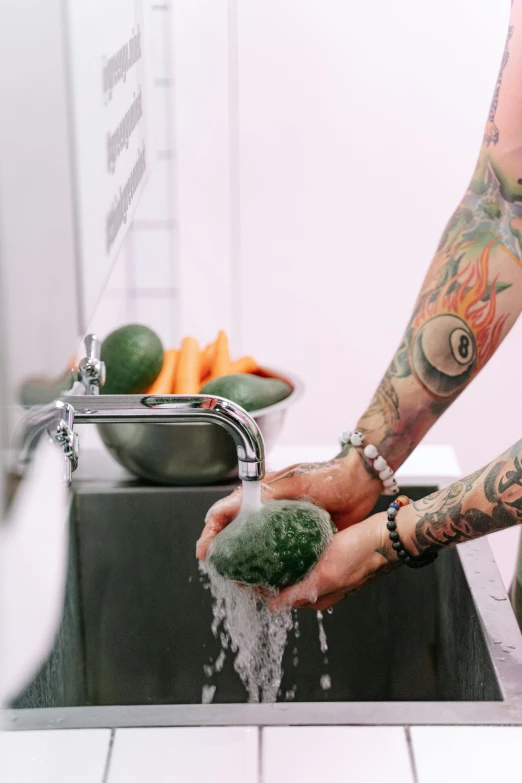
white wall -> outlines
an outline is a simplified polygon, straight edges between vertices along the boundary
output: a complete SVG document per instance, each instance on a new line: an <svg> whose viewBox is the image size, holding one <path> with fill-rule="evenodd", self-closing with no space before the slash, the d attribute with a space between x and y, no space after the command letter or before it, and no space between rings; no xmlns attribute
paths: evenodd
<svg viewBox="0 0 522 783"><path fill-rule="evenodd" d="M229 247L238 227L230 213L231 193L240 192L241 296L233 299L230 317L235 345L267 363L294 370L306 381L307 395L289 421L284 438L290 444L328 442L360 416L399 341L424 274L447 220L464 192L475 163L504 44L509 14L508 0L444 0L420 4L411 0L377 0L366 4L348 0L177 0L178 36L183 39L183 63L177 48L177 123L185 129L181 160L208 197L186 199L180 186L180 237L186 224L199 227L201 252L180 255L181 269L188 264L197 283L187 296L198 322L181 320L204 333L207 321L228 315L207 310L208 300L232 295L238 286ZM485 462L520 436L517 418L517 369L510 360L522 333L520 323L485 371L428 435L429 442L453 442L466 472ZM232 35L235 8L237 16L239 126L234 125L235 71L232 40L226 40L226 25ZM238 131L240 176L235 182L232 140ZM202 155L203 148L211 146L211 162ZM211 253L214 240L221 252ZM222 76L229 63L228 82Z"/></svg>
<svg viewBox="0 0 522 783"><path fill-rule="evenodd" d="M177 344L180 332L179 317L179 277L177 263L179 239L176 217L176 148L173 118L173 54L171 43L172 9L170 3L147 0L151 75L152 79L151 112L153 123L153 137L157 159L142 198L138 206L123 248L116 262L99 303L90 321L89 329L104 338L109 332L125 323L134 322L144 323L156 331L167 349Z"/></svg>

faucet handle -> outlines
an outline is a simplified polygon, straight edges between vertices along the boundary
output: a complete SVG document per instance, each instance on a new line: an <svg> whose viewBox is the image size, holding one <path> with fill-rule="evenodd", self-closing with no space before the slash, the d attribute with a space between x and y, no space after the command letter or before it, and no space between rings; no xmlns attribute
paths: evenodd
<svg viewBox="0 0 522 783"><path fill-rule="evenodd" d="M79 367L79 377L86 389L87 395L97 395L101 386L105 384L105 365L100 358L100 342L98 338L95 334L88 334L85 338L84 342L87 354L87 357L81 360Z"/></svg>
<svg viewBox="0 0 522 783"><path fill-rule="evenodd" d="M87 359L100 360L100 342L96 334L92 333L92 334L85 335L84 343L87 354Z"/></svg>

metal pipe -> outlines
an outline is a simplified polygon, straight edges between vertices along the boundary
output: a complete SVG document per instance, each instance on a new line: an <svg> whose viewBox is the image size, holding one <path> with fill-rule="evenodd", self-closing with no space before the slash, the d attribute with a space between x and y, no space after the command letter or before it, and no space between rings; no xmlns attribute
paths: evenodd
<svg viewBox="0 0 522 783"><path fill-rule="evenodd" d="M74 424L111 422L128 423L178 423L182 422L219 424L227 430L235 442L238 457L239 477L243 480L252 481L261 480L265 473L265 458L263 437L256 422L239 406L223 398L205 395L93 395L67 396L62 400L74 408Z"/></svg>

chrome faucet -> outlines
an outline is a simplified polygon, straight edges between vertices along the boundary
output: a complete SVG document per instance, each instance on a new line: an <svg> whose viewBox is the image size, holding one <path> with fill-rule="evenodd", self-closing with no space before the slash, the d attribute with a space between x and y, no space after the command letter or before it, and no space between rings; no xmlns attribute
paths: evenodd
<svg viewBox="0 0 522 783"><path fill-rule="evenodd" d="M74 417L74 409L66 402L58 400L48 405L32 407L25 415L20 425L20 448L18 456L17 472L21 473L30 462L41 437L46 433L50 440L57 444L63 450L64 458L63 480L68 486L71 482L72 472L78 467L79 445L78 435L73 431Z"/></svg>
<svg viewBox="0 0 522 783"><path fill-rule="evenodd" d="M80 362L78 378L89 393L82 395L64 394L52 404L38 409L31 409L22 423L22 443L19 460L23 465L27 463L41 435L45 432L64 450L65 462L64 480L70 485L72 472L78 466L78 436L73 431L74 425L108 422L160 423L199 422L215 423L225 428L234 440L237 449L239 478L248 481L262 480L265 474L265 457L263 437L256 422L245 410L236 404L223 398L207 395L100 395L99 391L105 380L105 368L100 359L99 342L95 335L88 335L85 341L88 356Z"/></svg>

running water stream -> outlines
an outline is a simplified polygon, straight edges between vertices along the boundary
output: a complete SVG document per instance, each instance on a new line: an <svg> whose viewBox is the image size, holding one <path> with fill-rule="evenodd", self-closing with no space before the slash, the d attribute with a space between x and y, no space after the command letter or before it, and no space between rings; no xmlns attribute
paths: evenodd
<svg viewBox="0 0 522 783"><path fill-rule="evenodd" d="M297 619L293 620L291 609L272 613L268 610L268 602L277 591L263 591L236 583L219 575L209 562L200 566L208 578L209 586L213 600L213 615L212 632L221 645L221 651L213 664L204 667L207 679L222 670L228 649L235 655L234 668L245 686L249 703L276 702L283 675L282 660L289 631L294 628L296 642L300 635ZM261 507L261 482L244 482L241 513L255 511ZM322 614L318 612L320 650L324 655L328 648ZM217 690L215 685L207 684L203 686L202 703L211 703ZM321 686L326 691L330 686L330 675L322 675ZM296 685L284 695L287 701L295 699ZM298 666L297 649L294 650L294 666Z"/></svg>

